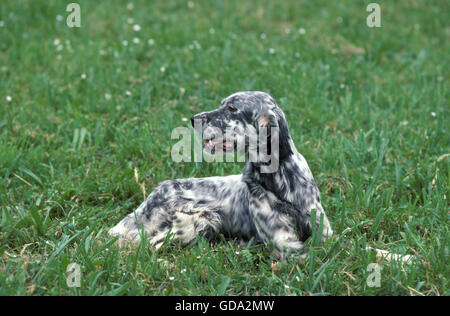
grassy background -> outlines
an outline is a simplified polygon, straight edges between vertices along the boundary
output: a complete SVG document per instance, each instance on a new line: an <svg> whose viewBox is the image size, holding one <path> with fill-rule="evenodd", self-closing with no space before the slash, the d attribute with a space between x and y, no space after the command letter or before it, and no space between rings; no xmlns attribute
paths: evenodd
<svg viewBox="0 0 450 316"><path fill-rule="evenodd" d="M367 28L366 23L368 1L194 1L192 7L186 0L132 1L134 8L127 7L128 1L80 1L82 28L66 27L66 1L9 0L0 2L0 93L0 295L50 295L71 294L280 295L332 294L337 295L449 295L448 283L449 205L450 167L448 83L449 51L448 1L378 1L382 10L382 28ZM156 252L143 242L139 247L119 249L105 232L136 207L157 183L165 179L240 173L243 164L174 163L170 158L172 128L189 125L183 118L217 107L221 98L240 90L263 90L272 94L285 112L296 147L307 159L321 191L324 206L337 236L325 245L309 242L310 254L305 262L276 263L262 247L239 248L233 241L210 244L201 240L198 246L183 249L173 243ZM407 266L381 261L381 287L367 287L368 264L376 261L374 253L361 251L358 245L370 245L398 253L417 255L417 263ZM74 261L82 267L81 288L69 288L66 283L67 265ZM342 237L354 240L354 246L342 246ZM132 30L137 23L141 31Z"/></svg>

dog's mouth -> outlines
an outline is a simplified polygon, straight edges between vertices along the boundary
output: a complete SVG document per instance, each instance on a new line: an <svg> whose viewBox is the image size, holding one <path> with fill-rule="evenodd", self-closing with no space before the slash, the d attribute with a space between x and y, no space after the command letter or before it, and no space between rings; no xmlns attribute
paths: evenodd
<svg viewBox="0 0 450 316"><path fill-rule="evenodd" d="M225 141L221 139L206 139L203 145L205 150L211 154L223 152L230 152L235 149L234 148L234 142L226 141Z"/></svg>

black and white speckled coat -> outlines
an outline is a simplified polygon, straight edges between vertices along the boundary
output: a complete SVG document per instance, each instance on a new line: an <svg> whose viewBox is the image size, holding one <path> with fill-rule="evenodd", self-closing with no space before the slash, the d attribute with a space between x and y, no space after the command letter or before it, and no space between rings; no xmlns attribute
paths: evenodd
<svg viewBox="0 0 450 316"><path fill-rule="evenodd" d="M185 245L192 244L198 235L212 240L220 234L245 242L253 238L256 242L273 245L275 255L282 259L294 254L305 255L304 241L311 235L312 229L310 216L313 209L316 209L316 227L322 227L322 240L328 238L333 232L321 204L320 195L306 160L296 149L290 136L287 123L283 113L271 96L263 92L252 91L236 93L224 99L218 109L196 115L190 120L202 123L200 132L206 140L205 147L218 148L218 144L227 151L232 143L235 150L240 142L244 142L246 152L255 150L247 139L258 136L262 128L271 127L266 137L271 159L248 161L242 174L222 177L195 178L168 180L159 184L137 210L127 216L109 231L110 235L129 240L138 240L143 236L147 236L153 246L160 247L170 232ZM226 139L220 139L219 135L226 135ZM272 171L268 165L276 166Z"/></svg>

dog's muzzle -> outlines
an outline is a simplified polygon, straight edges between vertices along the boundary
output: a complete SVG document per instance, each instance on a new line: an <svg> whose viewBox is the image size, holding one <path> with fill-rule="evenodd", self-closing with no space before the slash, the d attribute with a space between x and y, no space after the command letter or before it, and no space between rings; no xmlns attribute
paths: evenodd
<svg viewBox="0 0 450 316"><path fill-rule="evenodd" d="M228 152L234 149L234 142L224 140L226 135L222 135L222 131L216 127L211 127L212 131L208 131L209 129L207 125L208 120L205 114L199 114L191 117L191 122L192 126L197 133L204 139L203 146L206 151L212 154L222 152Z"/></svg>

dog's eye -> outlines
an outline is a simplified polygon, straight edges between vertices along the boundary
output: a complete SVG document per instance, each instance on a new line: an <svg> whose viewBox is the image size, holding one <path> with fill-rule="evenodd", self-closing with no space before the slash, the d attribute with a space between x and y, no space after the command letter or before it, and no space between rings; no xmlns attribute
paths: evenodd
<svg viewBox="0 0 450 316"><path fill-rule="evenodd" d="M231 105L229 105L228 108L229 111L232 112L236 112L237 110L237 108L235 106Z"/></svg>

